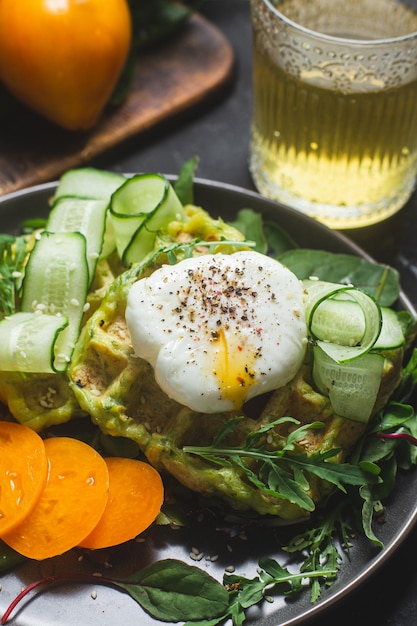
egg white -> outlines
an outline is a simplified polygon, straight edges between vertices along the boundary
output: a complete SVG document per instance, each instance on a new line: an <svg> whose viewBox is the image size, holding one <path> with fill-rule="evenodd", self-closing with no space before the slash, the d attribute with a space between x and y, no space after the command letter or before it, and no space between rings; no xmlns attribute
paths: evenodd
<svg viewBox="0 0 417 626"><path fill-rule="evenodd" d="M244 402L256 396L281 387L292 379L302 364L307 344L307 332L304 314L302 285L294 274L277 261L253 251L240 251L231 255L215 254L186 259L173 266L163 266L151 275L136 282L130 289L127 300L126 319L135 355L146 360L153 366L157 383L168 396L193 410L204 413L211 413L240 409Z"/></svg>

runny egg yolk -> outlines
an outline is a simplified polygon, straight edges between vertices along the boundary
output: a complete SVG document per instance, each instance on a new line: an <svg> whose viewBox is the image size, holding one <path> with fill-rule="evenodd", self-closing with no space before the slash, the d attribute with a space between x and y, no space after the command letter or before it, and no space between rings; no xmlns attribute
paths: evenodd
<svg viewBox="0 0 417 626"><path fill-rule="evenodd" d="M163 391L170 397L193 410L203 413L238 410L251 398L284 385L292 379L302 364L307 344L307 334L304 316L302 285L294 274L275 260L253 251L243 251L228 255L205 255L184 260L173 266L163 266L148 277L137 281L130 289L127 301L126 318L135 355L146 360L153 366L156 380Z"/></svg>
<svg viewBox="0 0 417 626"><path fill-rule="evenodd" d="M231 402L234 408L239 409L243 404L248 393L249 388L255 383L256 376L253 370L252 365L256 358L252 351L247 351L235 337L227 337L225 332L222 328L218 334L218 345L215 350L214 355L214 364L213 374L217 380L221 397Z"/></svg>

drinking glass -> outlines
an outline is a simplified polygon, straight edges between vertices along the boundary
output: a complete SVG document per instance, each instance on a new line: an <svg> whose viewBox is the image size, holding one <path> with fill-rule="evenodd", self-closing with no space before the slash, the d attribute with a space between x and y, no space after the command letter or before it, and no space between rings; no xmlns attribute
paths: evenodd
<svg viewBox="0 0 417 626"><path fill-rule="evenodd" d="M417 167L417 13L409 3L394 0L251 0L253 31L253 78L254 104L249 165L254 182L260 193L293 207L337 229L355 228L376 223L396 213L406 202L415 188Z"/></svg>

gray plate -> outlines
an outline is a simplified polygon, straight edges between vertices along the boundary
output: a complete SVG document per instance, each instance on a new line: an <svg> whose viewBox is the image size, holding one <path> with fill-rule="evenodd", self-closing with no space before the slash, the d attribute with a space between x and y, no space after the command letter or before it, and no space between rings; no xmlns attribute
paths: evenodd
<svg viewBox="0 0 417 626"><path fill-rule="evenodd" d="M32 561L1 577L0 610L1 614L24 586L44 576L61 573L70 576L89 573L101 573L116 576L132 572L161 558L178 558L195 566L189 555L194 547L205 555L197 565L221 580L226 567L233 565L238 573L251 577L255 575L259 556L268 555L286 565L289 556L280 552L274 530L251 530L246 540L228 535L222 530L216 529L210 514L205 514L203 521L193 522L190 528L174 531L168 528L154 528L147 532L143 543L132 542L108 553L99 552L100 559L111 563L111 570L108 565L84 558L80 561L80 553L74 550L62 556L39 563ZM386 522L377 529L385 548L377 551L363 536L355 540L350 559L343 563L341 572L336 582L324 595L318 604L310 605L308 591L293 602L277 595L274 602L249 610L247 626L293 626L305 624L354 590L372 575L400 545L416 522L417 473L411 472L399 480L393 496L387 506ZM23 626L100 626L112 626L116 624L154 626L159 623L151 618L128 596L104 586L70 583L50 588L46 593L30 595L14 613L8 623ZM215 217L220 215L225 219L232 219L240 208L251 208L261 213L268 219L275 219L300 246L353 254L369 258L362 250L342 235L288 208L280 206L254 193L229 185L196 179L195 200ZM48 214L48 200L53 194L55 183L35 187L0 198L0 232L17 233L23 220ZM415 313L406 296L401 294L400 306ZM220 555L216 563L205 558Z"/></svg>

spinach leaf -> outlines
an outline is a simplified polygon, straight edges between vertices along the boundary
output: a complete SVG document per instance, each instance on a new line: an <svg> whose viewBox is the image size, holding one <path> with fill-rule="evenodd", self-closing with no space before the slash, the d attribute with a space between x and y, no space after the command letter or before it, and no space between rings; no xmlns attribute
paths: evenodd
<svg viewBox="0 0 417 626"><path fill-rule="evenodd" d="M160 620L177 622L188 620L194 621L212 618L223 614L227 610L229 600L227 591L219 582L197 567L190 566L174 558L159 561L136 573L117 582L117 586L123 589L145 609L150 614Z"/></svg>
<svg viewBox="0 0 417 626"><path fill-rule="evenodd" d="M84 575L67 576L58 574L49 576L36 581L25 587L11 603L1 618L1 623L5 624L14 609L33 590L46 585L72 582L105 585L126 593L154 618L167 622L182 622L188 619L194 624L200 621L207 626L213 618L218 618L212 623L218 623L220 617L227 613L229 606L229 594L226 588L204 571L194 566L188 565L176 559L166 559L158 562L122 579Z"/></svg>
<svg viewBox="0 0 417 626"><path fill-rule="evenodd" d="M251 209L241 209L238 213L235 221L231 222L231 225L241 232L247 240L255 242L254 250L267 255L268 249L268 243L264 233L264 226L262 218L260 214L255 212Z"/></svg>
<svg viewBox="0 0 417 626"><path fill-rule="evenodd" d="M183 205L193 204L194 200L193 183L194 174L199 162L199 157L193 157L185 162L180 171L174 186L175 191L179 199Z"/></svg>
<svg viewBox="0 0 417 626"><path fill-rule="evenodd" d="M299 247L292 237L283 229L276 222L265 220L264 225L264 231L268 244L269 255L276 258L285 252L296 249Z"/></svg>
<svg viewBox="0 0 417 626"><path fill-rule="evenodd" d="M314 275L324 281L342 284L352 284L357 288L365 291L374 297L381 306L391 306L398 298L400 291L398 271L390 267L370 261L364 258L348 254L332 253L318 250L304 249L299 249L286 252L277 259L294 272L299 279L306 279Z"/></svg>
<svg viewBox="0 0 417 626"><path fill-rule="evenodd" d="M288 234L285 230L281 228L277 222L264 220L261 214L249 208L243 208L238 212L235 220L230 224L245 235L246 239L255 242L255 250L261 253L266 254L275 258L287 251L298 247L294 240Z"/></svg>
<svg viewBox="0 0 417 626"><path fill-rule="evenodd" d="M391 306L398 298L400 291L399 273L394 268L371 261L365 258L343 253L333 253L328 251L300 248L288 233L280 227L278 223L270 220L264 220L262 216L251 209L246 208L239 211L235 220L232 225L242 232L248 240L256 242L255 249L261 253L268 254L286 266L301 280L315 275L321 280L339 284L352 284L357 288L365 291L376 299L381 306Z"/></svg>

